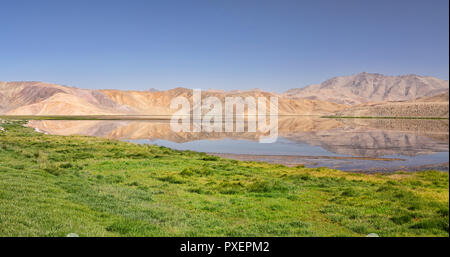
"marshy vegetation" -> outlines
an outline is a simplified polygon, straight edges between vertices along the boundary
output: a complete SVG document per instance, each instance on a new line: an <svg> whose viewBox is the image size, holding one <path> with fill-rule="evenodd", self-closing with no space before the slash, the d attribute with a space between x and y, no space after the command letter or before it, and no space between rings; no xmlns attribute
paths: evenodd
<svg viewBox="0 0 450 257"><path fill-rule="evenodd" d="M323 168L288 167L272 164L230 160L191 151L178 151L151 145L140 145L100 138L80 136L56 136L41 134L23 126L23 122L11 122L0 125L6 130L0 133L0 236L64 236L69 233L76 233L82 236L363 236L373 232L383 236L449 236L449 173L434 171L410 173L372 174L349 173Z"/></svg>

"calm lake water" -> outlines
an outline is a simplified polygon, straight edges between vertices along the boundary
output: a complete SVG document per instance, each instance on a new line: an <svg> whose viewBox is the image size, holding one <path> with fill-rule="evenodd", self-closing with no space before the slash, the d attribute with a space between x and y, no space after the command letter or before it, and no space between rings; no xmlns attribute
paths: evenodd
<svg viewBox="0 0 450 257"><path fill-rule="evenodd" d="M96 120L88 121L30 121L28 125L42 132L59 135L87 135L115 139L144 144L155 144L181 150L190 150L211 153L227 158L246 160L263 161L288 165L294 165L303 164L309 167L330 167L344 170L376 172L381 171L436 169L448 171L449 135L449 120L361 119L330 119L314 117L279 117L279 125L278 138L275 143L263 144L258 141L261 134L248 132L240 133L190 133L184 132L176 133L171 130L169 121L159 120L114 120L100 121Z"/></svg>

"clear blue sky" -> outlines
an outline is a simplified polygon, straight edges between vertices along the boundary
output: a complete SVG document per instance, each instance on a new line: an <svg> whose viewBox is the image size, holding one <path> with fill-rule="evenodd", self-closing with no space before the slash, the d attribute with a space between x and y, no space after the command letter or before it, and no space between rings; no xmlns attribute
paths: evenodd
<svg viewBox="0 0 450 257"><path fill-rule="evenodd" d="M449 78L449 0L403 0L387 1L383 0L277 1L248 0L162 1L29 1L13 0L0 2L0 81L34 80L64 84L84 88L146 89L150 88L167 89L172 87L239 89L261 88L265 90L279 91L321 82L333 76L348 75L365 71L390 75L409 74L429 75L444 79Z"/></svg>

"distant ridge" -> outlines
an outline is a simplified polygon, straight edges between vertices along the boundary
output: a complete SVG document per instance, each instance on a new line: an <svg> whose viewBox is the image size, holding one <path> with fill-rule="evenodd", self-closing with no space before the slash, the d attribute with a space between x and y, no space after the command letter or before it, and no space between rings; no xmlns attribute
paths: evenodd
<svg viewBox="0 0 450 257"><path fill-rule="evenodd" d="M242 96L265 97L278 96L279 110L279 115L326 115L339 113L354 116L358 114L369 114L373 113L370 109L376 105L378 109L376 113L384 116L396 111L400 105L388 108L380 107L380 104L398 101L402 102L407 101L426 102L428 112L422 113L417 103L413 104L417 110L414 115L425 114L433 114L434 110L439 115L448 115L448 102L449 82L431 77L424 77L416 75L392 76L386 76L379 74L362 73L351 76L335 77L317 85L313 85L300 89L292 89L283 94L277 94L263 91L259 89L240 91L206 90L201 92L203 97L214 96L218 98L223 102L227 96ZM170 101L177 96L192 97L192 90L180 87L164 91L160 91L152 89L144 91L102 90L83 89L55 84L33 81L28 82L0 82L0 114L13 115L171 115L175 110L170 109ZM402 110L400 113L409 113ZM429 107L432 102L434 107Z"/></svg>
<svg viewBox="0 0 450 257"><path fill-rule="evenodd" d="M376 103L364 104L351 107L337 112L335 116L371 117L416 117L439 118L449 118L449 92L431 96L421 97L414 100L405 101L389 102Z"/></svg>
<svg viewBox="0 0 450 257"><path fill-rule="evenodd" d="M174 97L183 96L187 98L192 98L192 90L181 87L164 91L133 91L111 90L96 90L82 89L41 82L0 82L0 114L13 115L170 115L177 110L170 109L170 102ZM307 99L294 99L279 97L279 115L322 115L345 109L347 106L339 104ZM243 96L264 97L268 99L275 94L258 90L250 91L232 91L208 90L202 92L202 97L215 96L224 102L226 96Z"/></svg>
<svg viewBox="0 0 450 257"><path fill-rule="evenodd" d="M17 115L82 115L97 114L101 115L114 114L126 114L133 111L125 106L120 106L115 103L104 94L96 90L92 90L82 89L54 84L33 81L31 82L0 82L0 93L1 97L0 110L0 114Z"/></svg>
<svg viewBox="0 0 450 257"><path fill-rule="evenodd" d="M335 77L325 81L321 84L311 85L304 88L290 89L282 95L288 98L295 98L312 99L343 104L359 104L372 102L399 101L412 100L421 97L431 96L447 92L449 91L449 82L447 81L432 77L415 75L414 74L397 76L387 76L380 74L365 72L349 76Z"/></svg>

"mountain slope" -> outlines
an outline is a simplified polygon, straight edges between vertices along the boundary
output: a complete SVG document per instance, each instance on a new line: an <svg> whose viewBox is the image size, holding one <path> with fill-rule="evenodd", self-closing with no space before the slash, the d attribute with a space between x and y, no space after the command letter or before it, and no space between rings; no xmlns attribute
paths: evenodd
<svg viewBox="0 0 450 257"><path fill-rule="evenodd" d="M101 90L101 92L118 104L132 108L143 114L153 115L157 114L162 115L172 114L175 111L170 109L170 100L176 97L182 96L192 100L192 90L184 88L170 89L172 90L154 92L132 91L108 90ZM279 97L278 102L278 110L280 115L296 114L309 115L321 115L345 109L347 106L339 104L320 101L316 100L300 99L292 99ZM265 97L267 100L276 95L271 93L258 90L246 91L233 91L229 92L214 90L202 91L202 100L210 96L217 97L223 104L226 97L244 97L251 96L257 99L257 97Z"/></svg>
<svg viewBox="0 0 450 257"><path fill-rule="evenodd" d="M449 92L432 96L423 97L409 101L402 101L378 103L364 104L352 107L335 113L338 116L349 116L382 117L424 117L449 118Z"/></svg>
<svg viewBox="0 0 450 257"><path fill-rule="evenodd" d="M360 73L352 76L336 77L328 80L320 84L310 86L303 88L289 90L283 94L284 97L293 98L318 99L319 100L344 104L357 104L373 102L413 100L420 97L435 95L449 91L449 82L432 77L428 77L415 75L391 76L387 76L380 74Z"/></svg>
<svg viewBox="0 0 450 257"><path fill-rule="evenodd" d="M7 114L12 115L110 115L117 114L115 115L126 114L120 111L110 110L104 109L97 106L82 98L73 95L61 93L58 93L53 95L47 99L40 102L28 105L22 106L8 112Z"/></svg>
<svg viewBox="0 0 450 257"><path fill-rule="evenodd" d="M426 97L422 97L414 100L414 102L449 102L449 92L445 92L447 93L444 93L436 95Z"/></svg>
<svg viewBox="0 0 450 257"><path fill-rule="evenodd" d="M132 112L130 108L118 105L102 93L95 90L91 90L81 89L54 84L39 82L0 82L0 113L12 115L80 115L111 114L124 114Z"/></svg>
<svg viewBox="0 0 450 257"><path fill-rule="evenodd" d="M430 115L434 117L448 116L448 107L443 103L433 103L444 99L448 103L449 82L431 77L423 77L415 75L408 75L395 77L378 74L361 73L353 76L332 78L318 85L314 85L301 89L292 89L283 94L276 94L262 91L258 89L243 91L232 91L210 90L202 91L202 98L213 96L225 102L226 97L247 96L269 98L273 96L278 97L278 111L280 115L327 115L335 113L348 116L396 116L400 115L409 116L426 116ZM39 82L0 82L0 114L17 115L171 115L175 110L170 109L170 103L173 98L182 96L192 100L192 90L184 88L179 88L163 91L154 91L88 90L54 84ZM417 99L415 103L385 103L389 101L407 101ZM348 104L355 105L352 109Z"/></svg>
<svg viewBox="0 0 450 257"><path fill-rule="evenodd" d="M192 100L192 90L184 88L177 88L165 91L131 91L109 90L93 90L81 89L53 84L38 82L0 82L0 114L15 115L169 115L177 111L170 109L170 102L174 97L183 96ZM280 115L298 114L303 115L320 115L329 114L346 108L347 106L339 104L307 99L295 99L279 97L278 102ZM235 96L244 97L248 96L269 98L277 95L259 90L235 91L228 92L216 90L202 91L202 98L213 96L219 98L223 104L226 97Z"/></svg>

